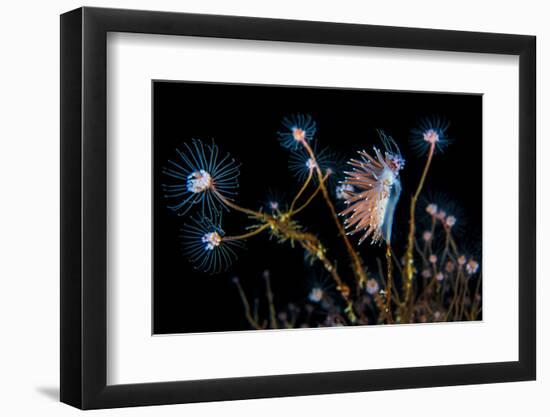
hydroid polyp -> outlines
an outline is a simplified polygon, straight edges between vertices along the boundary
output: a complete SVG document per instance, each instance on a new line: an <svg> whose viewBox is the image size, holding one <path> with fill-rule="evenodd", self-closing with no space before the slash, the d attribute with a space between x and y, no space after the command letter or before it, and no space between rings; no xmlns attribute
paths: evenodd
<svg viewBox="0 0 550 417"><path fill-rule="evenodd" d="M282 147L292 150L301 149L302 143L311 141L314 137L317 129L315 121L310 114L295 114L284 117L282 121L283 128L277 133Z"/></svg>
<svg viewBox="0 0 550 417"><path fill-rule="evenodd" d="M201 215L211 217L217 215L221 208L226 206L226 200L230 200L237 194L239 171L239 164L227 153L222 156L216 144L204 144L201 140L193 139L190 144L184 143L181 149L176 149L177 158L169 161L162 171L168 181L162 184L165 198L172 202L167 207L180 215L186 215L194 206L199 206L201 210Z"/></svg>
<svg viewBox="0 0 550 417"><path fill-rule="evenodd" d="M233 240L229 240L225 238L225 233L221 225L220 216L214 219L202 216L200 217L191 217L182 230L182 236L183 250L185 254L196 269L206 273L216 274L226 270L238 258L235 249L243 246L241 242Z"/></svg>

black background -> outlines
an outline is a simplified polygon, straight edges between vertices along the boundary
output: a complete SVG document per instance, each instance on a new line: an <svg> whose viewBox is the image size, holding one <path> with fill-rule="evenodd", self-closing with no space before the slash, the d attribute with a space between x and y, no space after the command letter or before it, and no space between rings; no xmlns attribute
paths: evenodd
<svg viewBox="0 0 550 417"><path fill-rule="evenodd" d="M267 86L153 81L153 88L153 327L154 334L221 331L249 329L237 291L230 278L237 275L250 298L259 297L265 309L263 270L270 270L276 308L280 308L290 302L301 304L306 301L313 270L304 262L303 250L271 242L266 234L250 239L235 264L225 273L210 275L194 270L181 251L180 230L185 220L167 208L160 185L167 180L160 171L168 159L174 158L176 148L194 138L208 142L214 139L222 152L230 152L242 165L237 203L257 210L274 193L291 199L299 186L288 170L288 152L279 145L276 132L281 129L281 118L296 113L310 113L317 122L316 141L349 158L359 149L371 151L373 145L381 146L374 129L382 128L396 140L406 161L401 177L403 189L394 220L392 244L397 255L402 256L407 224L408 203L420 177L425 158L412 151L409 142L409 131L424 116L442 115L452 122L447 134L454 140L444 152L436 155L424 188L424 198L417 211L422 213L426 201L434 200L450 212L458 214L459 243L468 251L479 250L481 234L482 194L482 97L478 95ZM298 216L300 222L318 235L329 249L328 257L341 260L338 266L343 276L348 275L346 254L327 210L320 198ZM234 212L224 214L224 229L229 236L239 234L248 223L245 215ZM376 271L376 257L384 257L381 248L364 244L360 251L369 270Z"/></svg>

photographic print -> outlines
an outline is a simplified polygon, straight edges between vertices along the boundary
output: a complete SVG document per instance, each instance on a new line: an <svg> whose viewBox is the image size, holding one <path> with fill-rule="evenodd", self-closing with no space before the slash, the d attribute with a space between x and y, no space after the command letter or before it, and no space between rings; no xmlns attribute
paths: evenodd
<svg viewBox="0 0 550 417"><path fill-rule="evenodd" d="M152 82L153 102L153 334L162 334L476 321L482 319L482 95L472 94L212 83L156 80Z"/></svg>

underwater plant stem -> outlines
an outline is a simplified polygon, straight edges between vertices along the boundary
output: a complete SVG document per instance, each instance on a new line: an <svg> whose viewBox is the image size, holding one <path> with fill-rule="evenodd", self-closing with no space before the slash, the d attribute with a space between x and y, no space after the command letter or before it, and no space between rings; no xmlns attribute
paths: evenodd
<svg viewBox="0 0 550 417"><path fill-rule="evenodd" d="M267 223L260 226L250 232L244 234L233 236L226 236L222 238L222 240L229 241L234 241L243 240L254 236L259 234L270 226L270 225L271 224Z"/></svg>
<svg viewBox="0 0 550 417"><path fill-rule="evenodd" d="M378 321L379 324L383 323L385 316L384 309L385 311L385 304L380 293L376 293L375 295L374 293L374 298L375 304L380 312L384 313L380 315L379 314Z"/></svg>
<svg viewBox="0 0 550 417"><path fill-rule="evenodd" d="M445 262L448 255L449 255L450 235L450 229L446 227L445 232L446 233L445 240L445 244L444 248L443 253L440 260L440 268L442 268Z"/></svg>
<svg viewBox="0 0 550 417"><path fill-rule="evenodd" d="M463 314L464 316L465 305L465 301L467 296L469 297L470 295L469 282L468 276L464 278L462 295L460 301L460 306L458 316L458 320L462 320Z"/></svg>
<svg viewBox="0 0 550 417"><path fill-rule="evenodd" d="M319 185L306 201L304 204L295 210L291 210L290 215L294 215L298 213L307 207L319 192L321 190L321 186ZM329 174L325 174L324 181L327 179Z"/></svg>
<svg viewBox="0 0 550 417"><path fill-rule="evenodd" d="M470 315L470 320L475 320L479 312L478 308L479 304L477 298L479 294L480 287L481 281L481 276L479 276L477 281L475 290L474 294L472 298L471 308Z"/></svg>
<svg viewBox="0 0 550 417"><path fill-rule="evenodd" d="M249 324L257 330L263 329L262 328L254 318L251 313L250 306L246 296L238 278L234 278L234 282L237 288L245 311L245 315Z"/></svg>
<svg viewBox="0 0 550 417"><path fill-rule="evenodd" d="M449 316L450 316L456 302L457 302L457 298L459 287L459 283L461 279L462 274L462 270L460 268L459 270L456 277L453 290L453 297L450 304L445 317L445 321L448 321Z"/></svg>
<svg viewBox="0 0 550 417"><path fill-rule="evenodd" d="M335 266L326 256L318 240L315 236L308 233L301 233L293 235L293 238L299 242L306 251L307 251L320 261L325 269L331 276L336 285L336 290L340 293L346 305L345 312L350 322L355 324L357 318L353 309L353 304L350 298L350 290L348 285L344 283L339 275Z"/></svg>
<svg viewBox="0 0 550 417"><path fill-rule="evenodd" d="M420 246L416 238L415 239L415 243L414 243L416 251L420 257L421 257L424 264L428 264L428 260L424 253L420 248ZM429 253L431 256L432 252L431 249L430 249Z"/></svg>
<svg viewBox="0 0 550 417"><path fill-rule="evenodd" d="M216 191L215 192L217 196L224 204L233 209L257 218L262 218L263 214L257 211L242 207L238 205L224 196L220 193Z"/></svg>
<svg viewBox="0 0 550 417"><path fill-rule="evenodd" d="M420 300L425 297L427 297L430 291L433 287L437 285L437 280L435 276L435 272L434 271L432 279L430 281L424 288L422 292L418 298L418 300Z"/></svg>
<svg viewBox="0 0 550 417"><path fill-rule="evenodd" d="M357 253L354 249L349 240L345 230L339 219L335 208L331 200L323 178L323 174L312 149L306 141L303 141L303 145L312 160L315 164L316 172L319 180L319 184L325 201L330 211L339 233L343 240L353 264L353 270L356 277L358 279L360 288L364 288L367 278L362 262Z"/></svg>
<svg viewBox="0 0 550 417"><path fill-rule="evenodd" d="M386 299L385 312L389 323L393 322L391 306L392 293L393 275L393 261L391 248L389 242L387 242L386 247L387 276L386 285Z"/></svg>
<svg viewBox="0 0 550 417"><path fill-rule="evenodd" d="M336 288L344 300L346 304L345 312L347 316L351 323L355 323L357 319L353 310L353 304L349 296L349 287L343 283L338 274L335 268L329 260L324 257L321 261L326 269L331 275L336 284Z"/></svg>
<svg viewBox="0 0 550 417"><path fill-rule="evenodd" d="M279 242L289 241L294 248L294 242L298 242L302 247L311 257L311 259L320 261L324 268L330 275L336 284L336 288L342 297L346 305L345 311L350 322L355 323L357 319L354 312L352 302L350 299L350 289L342 280L339 275L335 266L326 256L324 247L317 237L313 234L302 230L295 222L288 221L288 218L284 219L272 218L269 224L272 229L272 234L278 238Z"/></svg>
<svg viewBox="0 0 550 417"><path fill-rule="evenodd" d="M453 235L450 235L449 242L454 253L456 258L457 258L460 256L457 245L452 236Z"/></svg>
<svg viewBox="0 0 550 417"><path fill-rule="evenodd" d="M405 272L404 287L405 298L404 302L407 306L411 297L412 282L415 268L414 267L414 259L413 254L415 239L414 240L415 228L415 211L418 198L421 192L431 164L435 148L435 143L432 143L429 149L429 151L425 166L416 191L411 199L410 208L409 233L405 257L404 274ZM408 321L409 317L408 311L404 319Z"/></svg>
<svg viewBox="0 0 550 417"><path fill-rule="evenodd" d="M428 257L427 256L428 248L430 251L431 254L432 252L432 245L434 238L433 238L435 230L436 224L436 222L435 217L432 216L430 233L430 237L428 241L426 241L424 245L423 254L424 258Z"/></svg>
<svg viewBox="0 0 550 417"><path fill-rule="evenodd" d="M298 200L306 189L310 182L312 178L313 174L313 168L310 168L309 171L306 181L303 184L299 191L294 198L291 204L289 211L292 212Z"/></svg>
<svg viewBox="0 0 550 417"><path fill-rule="evenodd" d="M264 273L264 277L266 284L266 294L269 306L270 322L270 326L273 330L278 328L276 317L276 312L274 307L273 298L273 293L271 288L269 272L266 271L266 273Z"/></svg>
<svg viewBox="0 0 550 417"><path fill-rule="evenodd" d="M457 321L459 318L460 308L461 298L463 298L463 278L461 278L458 288L458 296L455 303L455 313L452 320Z"/></svg>
<svg viewBox="0 0 550 417"><path fill-rule="evenodd" d="M392 252L393 262L394 260L394 266L398 268L397 269L402 276L402 269L400 265L399 264L399 259L396 253L390 248Z"/></svg>
<svg viewBox="0 0 550 417"><path fill-rule="evenodd" d="M254 300L253 317L255 322L258 322L259 318L258 312L259 306L259 302L258 298L255 298Z"/></svg>

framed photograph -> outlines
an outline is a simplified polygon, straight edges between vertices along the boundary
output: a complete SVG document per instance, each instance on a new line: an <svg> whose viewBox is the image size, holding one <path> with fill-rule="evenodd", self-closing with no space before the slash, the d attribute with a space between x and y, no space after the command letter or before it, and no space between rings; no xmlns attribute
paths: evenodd
<svg viewBox="0 0 550 417"><path fill-rule="evenodd" d="M536 378L535 255L535 37L530 36L128 10L81 8L61 15L61 402L86 409L531 380Z"/></svg>

